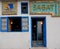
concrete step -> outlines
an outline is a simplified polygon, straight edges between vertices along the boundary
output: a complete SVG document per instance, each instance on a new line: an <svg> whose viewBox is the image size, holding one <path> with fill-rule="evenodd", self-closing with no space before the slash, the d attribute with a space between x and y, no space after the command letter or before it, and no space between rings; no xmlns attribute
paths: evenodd
<svg viewBox="0 0 60 49"><path fill-rule="evenodd" d="M47 49L49 48L43 47L33 47L30 49Z"/></svg>

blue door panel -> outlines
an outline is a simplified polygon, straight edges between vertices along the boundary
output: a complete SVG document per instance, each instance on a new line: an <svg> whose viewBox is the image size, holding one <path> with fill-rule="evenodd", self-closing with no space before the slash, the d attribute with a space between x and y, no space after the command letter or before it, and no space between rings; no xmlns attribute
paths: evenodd
<svg viewBox="0 0 60 49"><path fill-rule="evenodd" d="M1 16L0 18L0 32L1 30Z"/></svg>
<svg viewBox="0 0 60 49"><path fill-rule="evenodd" d="M36 43L38 47L44 45L42 46L46 47L46 17L32 17L31 20L31 31L32 29L32 18L38 18L43 19L43 44L40 44L36 42ZM32 43L32 30L31 33L31 45L33 48ZM37 42L38 40L38 33L37 35ZM38 25L38 24L37 23L37 25Z"/></svg>
<svg viewBox="0 0 60 49"><path fill-rule="evenodd" d="M45 48L46 46L46 18L44 19L43 30L43 42Z"/></svg>

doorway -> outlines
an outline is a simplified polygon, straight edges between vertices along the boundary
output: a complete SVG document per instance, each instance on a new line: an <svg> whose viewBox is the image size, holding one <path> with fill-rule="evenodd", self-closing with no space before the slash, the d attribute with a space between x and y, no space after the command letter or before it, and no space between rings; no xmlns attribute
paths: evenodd
<svg viewBox="0 0 60 49"><path fill-rule="evenodd" d="M32 42L32 47L46 47L46 18L44 17L32 17L31 20L32 25L31 28L32 31L31 32L32 35L31 36L32 40L31 38Z"/></svg>

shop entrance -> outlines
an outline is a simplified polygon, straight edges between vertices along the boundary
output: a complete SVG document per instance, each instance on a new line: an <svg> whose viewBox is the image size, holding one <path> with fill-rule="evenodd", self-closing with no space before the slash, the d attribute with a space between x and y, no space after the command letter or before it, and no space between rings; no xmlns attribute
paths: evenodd
<svg viewBox="0 0 60 49"><path fill-rule="evenodd" d="M44 17L33 17L31 18L32 22L32 37L31 35L32 39L32 47L46 47L46 18Z"/></svg>

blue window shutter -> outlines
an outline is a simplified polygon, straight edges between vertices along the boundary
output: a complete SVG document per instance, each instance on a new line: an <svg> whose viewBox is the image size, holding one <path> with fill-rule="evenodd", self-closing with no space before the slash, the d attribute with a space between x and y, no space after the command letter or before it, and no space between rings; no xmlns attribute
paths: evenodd
<svg viewBox="0 0 60 49"><path fill-rule="evenodd" d="M0 18L0 32L1 30L1 16Z"/></svg>
<svg viewBox="0 0 60 49"><path fill-rule="evenodd" d="M43 44L45 48L46 46L46 18L44 18L43 30Z"/></svg>
<svg viewBox="0 0 60 49"><path fill-rule="evenodd" d="M29 21L28 17L22 17L21 21L22 27L22 32L29 31Z"/></svg>
<svg viewBox="0 0 60 49"><path fill-rule="evenodd" d="M8 18L6 17L1 17L1 32L7 32L8 30Z"/></svg>

